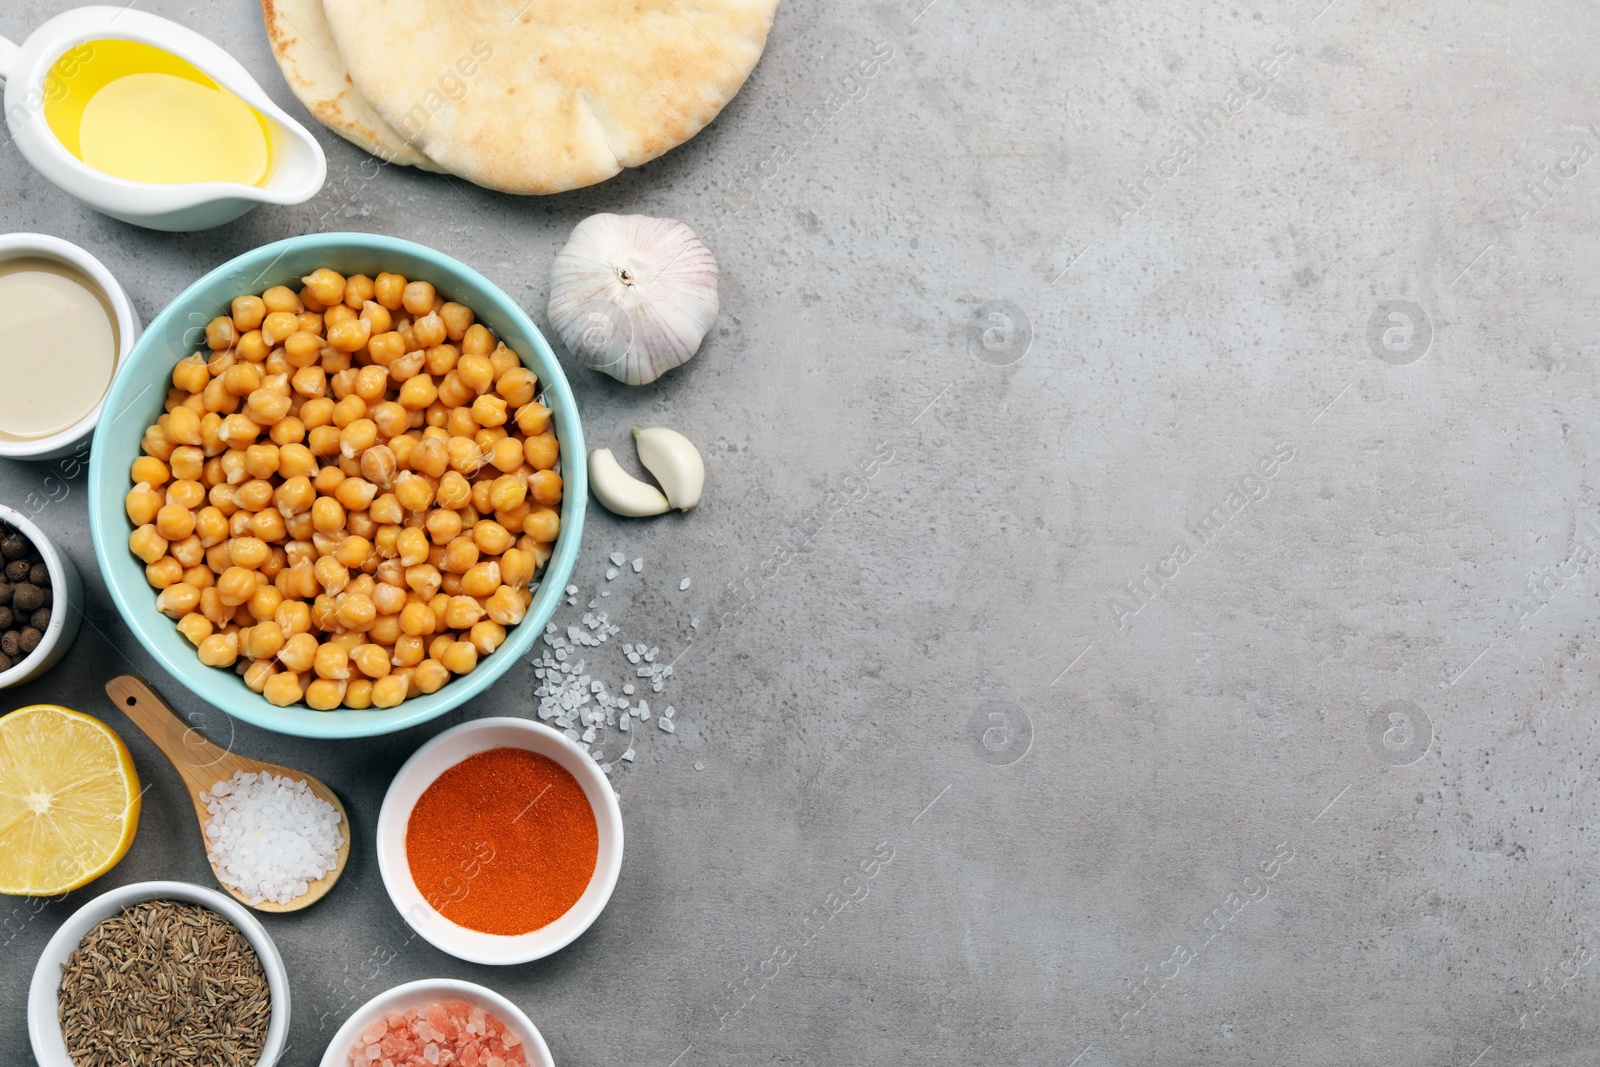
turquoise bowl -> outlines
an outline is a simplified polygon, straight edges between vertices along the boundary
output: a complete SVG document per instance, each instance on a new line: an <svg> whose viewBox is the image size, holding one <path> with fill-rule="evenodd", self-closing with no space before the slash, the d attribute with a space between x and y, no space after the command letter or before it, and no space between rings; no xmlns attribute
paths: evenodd
<svg viewBox="0 0 1600 1067"><path fill-rule="evenodd" d="M455 259L421 245L381 235L328 232L293 238L260 247L215 269L185 290L151 323L120 368L105 399L102 418L94 436L88 475L90 524L95 553L114 602L133 633L160 664L201 699L254 726L296 736L333 739L382 735L435 719L481 693L530 650L562 598L578 554L587 495L585 449L580 420L571 389L548 343L525 313L497 286ZM506 642L468 674L452 680L434 694L412 698L393 709L314 711L300 704L280 709L249 689L234 671L203 666L172 620L158 612L142 564L126 547L132 527L124 508L131 462L139 455L143 431L161 415L174 363L202 347L204 325L226 311L233 297L291 283L323 265L348 274L388 271L431 281L442 296L466 305L538 375L561 447L564 484L560 534L523 623L509 629Z"/></svg>

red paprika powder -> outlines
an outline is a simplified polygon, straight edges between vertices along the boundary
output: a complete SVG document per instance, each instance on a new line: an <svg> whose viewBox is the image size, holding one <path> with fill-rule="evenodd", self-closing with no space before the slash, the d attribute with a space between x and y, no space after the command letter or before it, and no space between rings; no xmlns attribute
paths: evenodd
<svg viewBox="0 0 1600 1067"><path fill-rule="evenodd" d="M597 866L598 829L594 811L572 773L546 756L518 748L498 748L476 754L446 770L424 792L411 812L406 833L406 853L411 876L427 903L461 927L512 937L539 929L565 914L583 894Z"/></svg>

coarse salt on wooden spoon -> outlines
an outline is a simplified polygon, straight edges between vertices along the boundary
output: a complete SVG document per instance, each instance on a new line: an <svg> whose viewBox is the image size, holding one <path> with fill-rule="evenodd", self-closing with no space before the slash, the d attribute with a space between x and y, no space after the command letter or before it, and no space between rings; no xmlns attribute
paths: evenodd
<svg viewBox="0 0 1600 1067"><path fill-rule="evenodd" d="M161 749L183 779L199 820L203 839L212 816L201 796L241 771L254 774L267 773L303 782L314 795L333 807L339 818L340 843L333 868L310 884L304 893L285 903L252 899L228 883L213 863L212 868L220 885L235 898L258 911L278 913L297 911L324 897L342 873L348 858L350 838L349 821L340 799L319 779L300 771L240 756L211 742L177 716L142 679L134 675L120 675L106 683L106 691L117 707Z"/></svg>

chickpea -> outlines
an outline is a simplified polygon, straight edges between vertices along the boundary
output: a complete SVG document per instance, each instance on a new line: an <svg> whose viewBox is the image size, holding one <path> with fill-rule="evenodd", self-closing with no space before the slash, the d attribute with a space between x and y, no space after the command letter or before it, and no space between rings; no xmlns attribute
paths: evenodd
<svg viewBox="0 0 1600 1067"><path fill-rule="evenodd" d="M317 582L327 593L336 594L344 590L349 581L349 569L331 555L325 555L316 560L313 569Z"/></svg>
<svg viewBox="0 0 1600 1067"><path fill-rule="evenodd" d="M323 425L311 430L308 436L308 445L315 456L335 456L339 454L340 446L340 429L333 425Z"/></svg>
<svg viewBox="0 0 1600 1067"><path fill-rule="evenodd" d="M485 615L485 608L472 597L464 594L450 597L445 614L445 624L452 629L467 629Z"/></svg>
<svg viewBox="0 0 1600 1067"><path fill-rule="evenodd" d="M385 493L379 495L373 502L369 509L369 514L375 522L385 525L398 525L405 520L405 512L393 493Z"/></svg>
<svg viewBox="0 0 1600 1067"><path fill-rule="evenodd" d="M340 626L353 633L363 633L371 627L376 618L376 609L370 597L360 593L351 593L342 598L337 609L337 620Z"/></svg>
<svg viewBox="0 0 1600 1067"><path fill-rule="evenodd" d="M301 323L296 314L286 311L278 311L267 314L260 329L263 343L270 349L284 342L300 331Z"/></svg>
<svg viewBox="0 0 1600 1067"><path fill-rule="evenodd" d="M213 379L202 392L198 409L191 407L198 414L202 412L224 415L236 412L240 404L240 398L228 391L222 378L220 376ZM202 444L210 444L202 437ZM213 370L220 374L220 369L214 367Z"/></svg>
<svg viewBox="0 0 1600 1067"><path fill-rule="evenodd" d="M478 562L480 553L476 544L470 537L458 535L446 545L443 560L440 569L450 574L463 575ZM456 514L451 511L445 514Z"/></svg>
<svg viewBox="0 0 1600 1067"><path fill-rule="evenodd" d="M527 495L527 485L515 476L507 474L494 479L489 496L489 501L495 511L511 509L522 503Z"/></svg>
<svg viewBox="0 0 1600 1067"><path fill-rule="evenodd" d="M552 508L544 507L530 512L523 523L523 531L539 543L553 543L559 534L560 524L560 514Z"/></svg>
<svg viewBox="0 0 1600 1067"><path fill-rule="evenodd" d="M243 361L260 364L268 360L273 347L267 344L259 328L253 328L242 333L234 348L235 355Z"/></svg>
<svg viewBox="0 0 1600 1067"><path fill-rule="evenodd" d="M363 302L359 315L360 319L368 323L371 333L375 337L392 331L394 318L393 314L381 305L370 299Z"/></svg>
<svg viewBox="0 0 1600 1067"><path fill-rule="evenodd" d="M561 476L553 470L538 470L529 477L528 488L532 499L538 504L548 506L559 504L562 500L563 482Z"/></svg>
<svg viewBox="0 0 1600 1067"><path fill-rule="evenodd" d="M299 702L305 694L300 685L297 674L292 671L283 671L270 675L265 680L260 694L275 706L288 706Z"/></svg>
<svg viewBox="0 0 1600 1067"><path fill-rule="evenodd" d="M412 682L421 694L431 694L443 687L450 679L450 671L439 661L430 658L424 660L415 667L415 672L412 676Z"/></svg>
<svg viewBox="0 0 1600 1067"><path fill-rule="evenodd" d="M254 517L253 513L245 512L237 512L228 518L228 537L242 537L250 535L251 531L250 524Z"/></svg>
<svg viewBox="0 0 1600 1067"><path fill-rule="evenodd" d="M442 575L441 592L450 598L462 594L462 574L453 572L447 572Z"/></svg>
<svg viewBox="0 0 1600 1067"><path fill-rule="evenodd" d="M443 428L451 437L462 437L473 438L481 428L473 416L472 410L467 407L453 407L448 410Z"/></svg>
<svg viewBox="0 0 1600 1067"><path fill-rule="evenodd" d="M335 405L332 422L334 426L342 430L357 421L365 418L367 405L363 399L353 394L346 388L342 397ZM353 374L349 381L353 381Z"/></svg>
<svg viewBox="0 0 1600 1067"><path fill-rule="evenodd" d="M396 546L399 552L399 562L406 567L412 567L424 562L428 559L429 543L426 533L421 528L406 528L398 535Z"/></svg>
<svg viewBox="0 0 1600 1067"><path fill-rule="evenodd" d="M422 511L432 504L434 497L434 488L426 477L409 471L400 473L395 481L394 495L401 506L413 512Z"/></svg>
<svg viewBox="0 0 1600 1067"><path fill-rule="evenodd" d="M205 328L205 336L208 347L215 351L227 350L233 347L240 334L230 316L219 316L209 321Z"/></svg>
<svg viewBox="0 0 1600 1067"><path fill-rule="evenodd" d="M446 471L455 465L448 441L437 436L427 436L410 449L406 458L407 465L413 470L432 478L441 478Z"/></svg>
<svg viewBox="0 0 1600 1067"><path fill-rule="evenodd" d="M201 663L209 667L231 667L238 658L239 642L236 634L228 633L215 633L200 642L198 649L198 657Z"/></svg>
<svg viewBox="0 0 1600 1067"><path fill-rule="evenodd" d="M333 554L336 559L347 567L353 569L361 568L372 553L372 542L365 537L351 533L341 541Z"/></svg>
<svg viewBox="0 0 1600 1067"><path fill-rule="evenodd" d="M193 531L195 524L195 514L188 509L178 504L167 504L160 508L155 519L156 532L170 542L189 536Z"/></svg>
<svg viewBox="0 0 1600 1067"><path fill-rule="evenodd" d="M418 410L426 408L438 398L438 390L435 386L431 377L423 372L407 378L403 383L398 396L398 402L404 407L410 410Z"/></svg>
<svg viewBox="0 0 1600 1067"><path fill-rule="evenodd" d="M536 399L516 406L515 422L519 430L529 439L544 434L550 427L552 411ZM528 460L532 462L531 455Z"/></svg>
<svg viewBox="0 0 1600 1067"><path fill-rule="evenodd" d="M377 443L378 433L376 425L372 420L362 417L351 422L342 429L340 440L340 454L346 457L357 457Z"/></svg>
<svg viewBox="0 0 1600 1067"><path fill-rule="evenodd" d="M403 383L421 373L425 364L425 354L421 349L414 350L408 349L405 353L391 361L388 365L389 376L391 381ZM397 332L396 336L402 337L402 343L407 335Z"/></svg>
<svg viewBox="0 0 1600 1067"><path fill-rule="evenodd" d="M330 534L343 528L345 521L345 509L336 498L323 496L315 499L311 510L313 525L316 530Z"/></svg>
<svg viewBox="0 0 1600 1067"><path fill-rule="evenodd" d="M526 612L526 606L516 590L507 585L503 585L488 598L483 608L492 620L503 625L514 625L521 622Z"/></svg>
<svg viewBox="0 0 1600 1067"><path fill-rule="evenodd" d="M493 333L481 324L475 324L465 331L461 340L461 347L463 352L486 357L495 347L498 342Z"/></svg>
<svg viewBox="0 0 1600 1067"><path fill-rule="evenodd" d="M287 637L308 632L310 627L310 608L302 601L285 599L274 614L274 620Z"/></svg>
<svg viewBox="0 0 1600 1067"><path fill-rule="evenodd" d="M435 290L431 283L424 281L411 281L404 286L402 301L406 311L415 318L431 313L434 304Z"/></svg>
<svg viewBox="0 0 1600 1067"><path fill-rule="evenodd" d="M486 393L494 383L492 363L486 354L471 352L461 356L456 365L456 371L462 383L479 395Z"/></svg>
<svg viewBox="0 0 1600 1067"><path fill-rule="evenodd" d="M288 312L297 313L304 310L304 306L298 296L286 286L279 285L269 288L261 297L264 307L269 314L275 312Z"/></svg>
<svg viewBox="0 0 1600 1067"><path fill-rule="evenodd" d="M311 274L300 279L317 301L326 306L343 303L346 286L346 278L327 267L315 269Z"/></svg>
<svg viewBox="0 0 1600 1067"><path fill-rule="evenodd" d="M167 585L161 590L156 599L157 610L174 619L180 619L186 615L195 611L200 602L202 591L187 583L179 581Z"/></svg>
<svg viewBox="0 0 1600 1067"><path fill-rule="evenodd" d="M201 564L188 568L184 571L183 580L201 590L211 587L215 584L215 572L203 562Z"/></svg>
<svg viewBox="0 0 1600 1067"><path fill-rule="evenodd" d="M174 542L169 546L169 550L175 562L183 568L193 567L202 563L205 557L206 548L197 534L192 534L186 538Z"/></svg>
<svg viewBox="0 0 1600 1067"><path fill-rule="evenodd" d="M483 427L499 427L507 422L507 402L498 396L484 395L478 397L472 404L471 410L473 418Z"/></svg>
<svg viewBox="0 0 1600 1067"><path fill-rule="evenodd" d="M437 389L437 400L447 408L468 405L474 400L475 394L471 388L462 382L459 375L454 369L442 376Z"/></svg>
<svg viewBox="0 0 1600 1067"><path fill-rule="evenodd" d="M253 295L243 295L235 298L231 303L230 311L234 327L242 333L253 330L260 326L267 312L266 306L260 297Z"/></svg>
<svg viewBox="0 0 1600 1067"><path fill-rule="evenodd" d="M206 489L199 482L188 479L180 479L168 484L165 503L187 509L197 508L203 505L206 499Z"/></svg>
<svg viewBox="0 0 1600 1067"><path fill-rule="evenodd" d="M272 585L261 583L247 605L251 616L258 621L275 620L278 609L284 601L283 594Z"/></svg>
<svg viewBox="0 0 1600 1067"><path fill-rule="evenodd" d="M125 497L125 510L131 522L138 526L142 526L153 523L164 503L162 495L154 491L149 483L139 482Z"/></svg>
<svg viewBox="0 0 1600 1067"><path fill-rule="evenodd" d="M536 566L531 554L520 549L508 548L500 556L501 577L504 584L514 587L526 587L534 577Z"/></svg>
<svg viewBox="0 0 1600 1067"><path fill-rule="evenodd" d="M524 446L522 441L516 438L507 437L496 440L487 451L488 463L502 473L512 473L524 464Z"/></svg>
<svg viewBox="0 0 1600 1067"><path fill-rule="evenodd" d="M224 386L230 394L242 397L246 396L260 385L262 375L258 367L251 363L241 363L228 368L221 376Z"/></svg>
<svg viewBox="0 0 1600 1067"><path fill-rule="evenodd" d="M279 661L287 670L295 672L311 670L320 647L315 638L308 632L297 632L288 638L278 656Z"/></svg>
<svg viewBox="0 0 1600 1067"><path fill-rule="evenodd" d="M178 619L177 630L193 644L197 646L214 632L214 625L202 615L192 612ZM198 591L196 591L196 603L198 603Z"/></svg>
<svg viewBox="0 0 1600 1067"><path fill-rule="evenodd" d="M334 322L328 328L327 344L340 352L353 353L365 347L370 339L372 330L372 323L357 318Z"/></svg>
<svg viewBox="0 0 1600 1067"><path fill-rule="evenodd" d="M402 634L396 641L391 659L395 667L415 667L425 656L426 650L424 636L420 635Z"/></svg>
<svg viewBox="0 0 1600 1067"><path fill-rule="evenodd" d="M476 597L486 597L495 592L501 585L501 570L498 562L492 560L475 564L461 575L461 592L469 596Z"/></svg>
<svg viewBox="0 0 1600 1067"><path fill-rule="evenodd" d="M291 380L292 387L298 395L308 398L320 398L326 396L328 385L325 370L319 366L307 366L297 370Z"/></svg>
<svg viewBox="0 0 1600 1067"><path fill-rule="evenodd" d="M454 367L460 355L459 351L455 346L445 343L436 343L426 348L424 365L429 374L437 379L448 374ZM414 334L416 329L416 324L414 324ZM422 335L417 335L420 341Z"/></svg>
<svg viewBox="0 0 1600 1067"><path fill-rule="evenodd" d="M303 423L297 416L286 416L271 425L269 432L270 439L281 447L293 444L300 444L306 436L306 430Z"/></svg>
<svg viewBox="0 0 1600 1067"><path fill-rule="evenodd" d="M476 667L479 653L474 645L466 641L455 641L445 649L439 659L442 665L453 675L463 675L471 672Z"/></svg>
<svg viewBox="0 0 1600 1067"><path fill-rule="evenodd" d="M504 627L490 619L484 619L473 625L469 633L469 640L480 656L485 656L496 650L507 639Z"/></svg>
<svg viewBox="0 0 1600 1067"><path fill-rule="evenodd" d="M334 401L325 397L308 400L302 404L299 415L308 432L331 424L333 419Z"/></svg>
<svg viewBox="0 0 1600 1067"><path fill-rule="evenodd" d="M228 551L230 560L234 567L243 568L252 571L266 561L270 551L266 541L255 537L238 537L228 541Z"/></svg>
<svg viewBox="0 0 1600 1067"><path fill-rule="evenodd" d="M356 678L344 683L343 707L354 710L364 710L372 707L372 697L373 687L372 682L364 678Z"/></svg>
<svg viewBox="0 0 1600 1067"><path fill-rule="evenodd" d="M273 425L288 416L292 403L289 397L281 395L274 390L258 388L250 393L246 399L244 414L257 423L263 425Z"/></svg>
<svg viewBox="0 0 1600 1067"><path fill-rule="evenodd" d="M547 470L553 468L559 457L559 445L553 433L548 432L527 437L524 447L527 463L537 470Z"/></svg>
<svg viewBox="0 0 1600 1067"><path fill-rule="evenodd" d="M276 663L266 660L258 660L250 663L243 675L243 679L248 688L259 694L263 692L266 681L277 673Z"/></svg>
<svg viewBox="0 0 1600 1067"><path fill-rule="evenodd" d="M231 566L226 543L210 547L206 552L205 566L219 576Z"/></svg>
<svg viewBox="0 0 1600 1067"><path fill-rule="evenodd" d="M369 511L365 510L349 512L347 519L347 529L350 534L368 542L368 558L373 559L371 552L371 539L380 527L371 517ZM362 565L366 565L365 560Z"/></svg>
<svg viewBox="0 0 1600 1067"><path fill-rule="evenodd" d="M390 675L372 682L371 697L372 706L385 709L395 707L405 700L408 688L407 680Z"/></svg>
<svg viewBox="0 0 1600 1067"><path fill-rule="evenodd" d="M369 679L382 678L390 672L391 666L389 655L381 646L371 643L357 645L349 654L349 662Z"/></svg>
<svg viewBox="0 0 1600 1067"><path fill-rule="evenodd" d="M258 585L258 577L255 571L239 566L229 566L218 578L216 588L222 603L229 607L236 607L245 603L254 595Z"/></svg>
<svg viewBox="0 0 1600 1067"><path fill-rule="evenodd" d="M277 656L286 643L287 639L276 621L269 618L258 622L249 631L250 636L242 645L244 653L249 659L271 659Z"/></svg>
<svg viewBox="0 0 1600 1067"><path fill-rule="evenodd" d="M373 300L375 292L375 285L373 279L363 274L356 274L350 276L346 281L342 297L342 301L345 306L355 309L360 309L364 304Z"/></svg>
<svg viewBox="0 0 1600 1067"><path fill-rule="evenodd" d="M438 591L443 579L439 569L430 562L407 568L406 575L406 583L409 588L423 597L431 597Z"/></svg>
<svg viewBox="0 0 1600 1067"><path fill-rule="evenodd" d="M349 679L350 668L347 650L337 643L330 641L317 647L313 657L313 670L320 678L339 680Z"/></svg>
<svg viewBox="0 0 1600 1067"><path fill-rule="evenodd" d="M160 560L144 565L144 580L150 583L150 589L165 589L170 585L176 585L184 579L184 565L169 555L164 555Z"/></svg>
<svg viewBox="0 0 1600 1067"><path fill-rule="evenodd" d="M371 329L375 331L368 341L368 350L375 366L386 370L386 377L395 362L405 354L405 342L401 334L392 330L377 331L377 322L373 322Z"/></svg>
<svg viewBox="0 0 1600 1067"><path fill-rule="evenodd" d="M514 413L534 402L537 389L537 377L529 369L519 367L508 370L501 375L496 385L496 391Z"/></svg>
<svg viewBox="0 0 1600 1067"><path fill-rule="evenodd" d="M472 484L472 509L480 513L490 512L494 510L490 500L493 483L491 474L480 479Z"/></svg>
<svg viewBox="0 0 1600 1067"><path fill-rule="evenodd" d="M247 528L254 537L269 543L281 541L287 536L287 524L280 511L273 507L267 507L256 513L249 520Z"/></svg>
<svg viewBox="0 0 1600 1067"><path fill-rule="evenodd" d="M462 528L462 517L457 511L440 508L429 512L425 521L425 526L434 544L447 544L460 535Z"/></svg>

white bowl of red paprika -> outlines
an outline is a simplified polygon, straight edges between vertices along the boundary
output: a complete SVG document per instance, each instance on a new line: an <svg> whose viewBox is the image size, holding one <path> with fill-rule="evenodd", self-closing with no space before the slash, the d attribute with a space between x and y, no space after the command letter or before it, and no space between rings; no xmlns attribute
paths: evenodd
<svg viewBox="0 0 1600 1067"><path fill-rule="evenodd" d="M380 873L393 903L416 933L446 953L477 964L510 965L540 959L565 947L591 926L609 901L619 875L623 850L623 825L616 795L597 763L575 742L541 723L515 718L487 718L452 727L422 746L400 769L387 792L377 824L377 851Z"/></svg>

